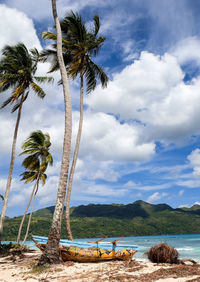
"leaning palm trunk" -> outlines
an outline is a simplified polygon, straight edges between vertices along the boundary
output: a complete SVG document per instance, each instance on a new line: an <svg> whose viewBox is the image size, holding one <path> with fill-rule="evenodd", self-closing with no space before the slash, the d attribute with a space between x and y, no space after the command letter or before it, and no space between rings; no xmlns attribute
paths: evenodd
<svg viewBox="0 0 200 282"><path fill-rule="evenodd" d="M20 225L18 233L17 242L18 245L20 241L20 239L22 228L26 215L27 212L33 197L33 195L36 189L37 183L37 181L34 186L31 194L30 197L29 201L26 208L22 219Z"/></svg>
<svg viewBox="0 0 200 282"><path fill-rule="evenodd" d="M21 115L22 106L24 97L24 91L21 96L20 105L18 111L17 119L14 132L12 148L10 166L9 173L7 182L3 205L2 210L0 221L0 244L1 242L3 232L3 228L6 212L8 200L11 185L12 177L13 170L15 157L16 145L18 131Z"/></svg>
<svg viewBox="0 0 200 282"><path fill-rule="evenodd" d="M77 160L80 144L81 135L82 131L83 121L83 75L81 75L80 97L80 115L79 126L77 135L75 148L74 152L73 159L71 167L70 172L67 189L66 206L66 226L67 236L69 240L73 240L70 223L70 201L72 186L73 178Z"/></svg>
<svg viewBox="0 0 200 282"><path fill-rule="evenodd" d="M23 245L24 245L27 239L30 226L32 215L33 210L36 198L37 193L39 186L39 178L40 174L38 174L38 177L36 181L36 186L37 188L34 194L34 196L32 204L31 211L29 217L28 223L25 236L23 241L22 244Z"/></svg>
<svg viewBox="0 0 200 282"><path fill-rule="evenodd" d="M69 165L71 145L72 123L71 99L69 90L67 73L64 62L62 52L62 40L61 29L57 14L56 7L56 0L52 0L52 6L53 14L57 32L57 54L62 81L64 97L65 109L65 127L63 148L63 152L59 183L56 204L55 208L51 227L50 232L48 238L47 246L40 259L38 263L40 265L47 263L60 263L59 252L59 246L61 227L62 218L64 206L65 199Z"/></svg>

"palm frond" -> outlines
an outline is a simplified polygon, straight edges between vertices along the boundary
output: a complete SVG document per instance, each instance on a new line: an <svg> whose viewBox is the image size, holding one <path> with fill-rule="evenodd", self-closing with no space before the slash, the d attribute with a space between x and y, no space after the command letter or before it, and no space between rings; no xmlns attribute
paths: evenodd
<svg viewBox="0 0 200 282"><path fill-rule="evenodd" d="M40 163L38 157L38 155L36 154L32 155L30 155L23 160L22 165L27 169L31 170L35 170L35 169L40 167Z"/></svg>
<svg viewBox="0 0 200 282"><path fill-rule="evenodd" d="M39 51L35 48L31 49L30 48L30 52L32 56L32 60L37 63L38 62L39 62L40 55Z"/></svg>
<svg viewBox="0 0 200 282"><path fill-rule="evenodd" d="M24 92L26 87L25 86L25 82L23 82L17 86L13 91L12 93L13 101L13 102L18 99L20 95Z"/></svg>
<svg viewBox="0 0 200 282"><path fill-rule="evenodd" d="M47 83L52 82L53 83L54 82L54 78L52 77L40 77L34 76L34 78L37 82L42 83L44 83L49 82Z"/></svg>
<svg viewBox="0 0 200 282"><path fill-rule="evenodd" d="M35 181L37 179L38 171L26 171L21 174L19 175L22 176L20 180L23 181L21 180L25 181L25 184L27 184L27 183Z"/></svg>
<svg viewBox="0 0 200 282"><path fill-rule="evenodd" d="M40 54L40 61L43 62L50 61L51 63L52 59L53 61L56 56L57 58L57 52L55 49L54 51L55 47L54 49L46 49L41 51Z"/></svg>
<svg viewBox="0 0 200 282"><path fill-rule="evenodd" d="M87 91L88 93L92 91L96 86L97 81L96 78L97 77L100 81L103 88L107 86L108 81L108 77L104 71L101 67L94 63L90 60L88 63L87 68L85 73L87 85Z"/></svg>
<svg viewBox="0 0 200 282"><path fill-rule="evenodd" d="M42 185L44 186L46 182L47 176L47 175L43 173L42 175L41 173L41 177L40 177L42 181Z"/></svg>
<svg viewBox="0 0 200 282"><path fill-rule="evenodd" d="M46 31L45 31L41 33L42 39L47 40L52 40L56 41L57 39L57 35L54 33Z"/></svg>
<svg viewBox="0 0 200 282"><path fill-rule="evenodd" d="M43 99L45 96L46 95L42 88L34 82L32 80L31 84L32 88L34 91L38 96L39 97Z"/></svg>
<svg viewBox="0 0 200 282"><path fill-rule="evenodd" d="M96 13L93 17L94 25L94 35L95 37L98 33L100 28L100 22L99 17Z"/></svg>
<svg viewBox="0 0 200 282"><path fill-rule="evenodd" d="M1 108L1 109L5 107L10 103L11 103L11 102L13 98L11 95L7 100L2 103Z"/></svg>
<svg viewBox="0 0 200 282"><path fill-rule="evenodd" d="M12 111L12 113L16 111L20 106L20 102L18 102L12 109L11 113ZM24 97L22 102L23 104L26 99L27 99L29 92L28 90Z"/></svg>

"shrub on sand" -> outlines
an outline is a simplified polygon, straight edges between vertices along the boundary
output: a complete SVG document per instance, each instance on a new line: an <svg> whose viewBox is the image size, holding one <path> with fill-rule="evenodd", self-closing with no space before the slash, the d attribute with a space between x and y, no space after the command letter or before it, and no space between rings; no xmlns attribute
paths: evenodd
<svg viewBox="0 0 200 282"><path fill-rule="evenodd" d="M179 263L178 256L179 258L179 254L177 250L171 247L167 244L165 243L161 243L161 244L151 247L146 253L148 257L149 260L154 263L166 263L175 264Z"/></svg>

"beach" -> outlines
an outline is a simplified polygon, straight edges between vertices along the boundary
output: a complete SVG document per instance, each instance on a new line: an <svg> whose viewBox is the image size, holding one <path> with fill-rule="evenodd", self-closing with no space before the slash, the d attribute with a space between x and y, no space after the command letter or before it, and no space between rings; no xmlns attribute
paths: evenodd
<svg viewBox="0 0 200 282"><path fill-rule="evenodd" d="M53 281L74 282L78 281L82 282L103 281L140 281L151 282L155 281L162 282L170 282L174 281L178 282L189 281L193 282L200 281L200 265L190 265L192 264L184 265L156 264L145 261L141 261L137 259L133 259L131 263L120 261L116 261L96 263L76 263L71 261L52 266L42 267L36 267L37 262L42 252L36 251L24 253L23 257L14 257L10 256L0 258L0 281L4 282L21 281L35 282L36 281L44 281L48 282Z"/></svg>

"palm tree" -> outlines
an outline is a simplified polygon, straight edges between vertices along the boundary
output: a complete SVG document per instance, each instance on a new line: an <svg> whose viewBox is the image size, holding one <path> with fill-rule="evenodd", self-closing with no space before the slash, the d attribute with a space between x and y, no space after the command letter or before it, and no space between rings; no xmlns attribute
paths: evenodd
<svg viewBox="0 0 200 282"><path fill-rule="evenodd" d="M3 92L9 89L12 89L12 93L10 97L2 104L2 108L10 104L10 105L14 104L14 107L12 108L12 112L18 110L17 118L14 132L11 157L10 166L6 188L0 221L0 243L3 230L3 226L5 217L8 199L11 184L14 162L17 136L21 115L22 106L24 102L27 98L30 90L31 89L37 94L39 98L44 98L45 93L42 89L36 82L48 82L52 81L52 77L41 77L35 76L36 71L39 57L39 53L37 49L33 49L29 52L23 43L19 43L13 47L8 45L3 48L2 53L2 57L0 61L0 92Z"/></svg>
<svg viewBox="0 0 200 282"><path fill-rule="evenodd" d="M80 76L80 116L75 148L71 167L69 177L67 189L66 208L66 228L68 239L73 240L70 225L70 201L73 178L77 160L80 144L83 122L83 92L84 78L86 79L87 91L86 89L87 94L96 88L98 78L100 80L102 87L107 87L108 78L103 69L92 61L91 56L95 57L98 53L106 37L97 37L100 27L100 23L98 15L94 15L93 19L94 23L94 28L92 31L88 31L80 15L79 15L72 12L61 21L61 25L63 36L62 45L64 58L69 77L74 79L78 76ZM41 54L41 58L45 61L48 57L52 62L50 73L58 68L58 64L55 50L55 44L53 44L52 49L44 50ZM43 38L56 40L56 34L48 32L43 32Z"/></svg>
<svg viewBox="0 0 200 282"><path fill-rule="evenodd" d="M64 99L65 107L65 127L63 147L62 163L61 166L59 183L55 208L52 223L49 234L48 239L47 245L38 263L40 265L47 263L60 263L59 252L59 246L61 227L62 218L66 193L66 188L68 176L69 163L70 157L71 144L72 124L72 119L71 100L68 83L68 78L67 73L64 62L62 52L62 36L60 24L57 13L56 6L56 0L52 0L52 7L53 15L56 27L57 35L57 55L62 82L63 88Z"/></svg>
<svg viewBox="0 0 200 282"><path fill-rule="evenodd" d="M32 132L22 146L24 151L19 155L29 154L24 160L22 164L25 168L27 170L20 175L22 176L21 180L23 180L27 183L35 181L35 184L31 193L29 201L25 210L24 215L21 222L18 233L17 242L19 244L21 232L25 217L31 202L34 194L34 197L30 215L29 218L26 234L24 240L22 244L24 244L26 240L28 233L30 225L32 213L37 192L38 192L39 185L40 179L43 185L45 184L47 176L45 172L48 166L53 164L53 160L52 156L49 151L51 144L49 135L45 134L41 131Z"/></svg>

